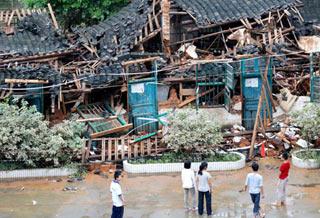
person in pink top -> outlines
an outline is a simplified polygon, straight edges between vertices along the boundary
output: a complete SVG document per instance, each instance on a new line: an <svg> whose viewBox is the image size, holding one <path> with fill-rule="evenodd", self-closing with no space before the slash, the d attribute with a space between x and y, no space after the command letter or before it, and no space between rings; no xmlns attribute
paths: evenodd
<svg viewBox="0 0 320 218"><path fill-rule="evenodd" d="M280 206L284 206L285 204L286 192L288 181L289 172L291 164L290 166L289 156L288 153L283 153L282 157L284 161L280 167L279 172L280 170L279 180L277 190L277 194L278 198L277 205Z"/></svg>

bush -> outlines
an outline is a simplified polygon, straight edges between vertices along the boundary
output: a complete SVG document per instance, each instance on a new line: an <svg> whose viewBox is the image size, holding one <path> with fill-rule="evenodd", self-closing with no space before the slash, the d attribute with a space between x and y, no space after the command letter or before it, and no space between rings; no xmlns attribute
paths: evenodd
<svg viewBox="0 0 320 218"><path fill-rule="evenodd" d="M4 103L0 103L0 160L5 161L22 163L24 166L31 167L55 167L65 165L71 163L74 159L81 154L81 150L83 143L81 136L82 132L82 125L72 121L66 121L50 128L48 122L43 120L43 115L37 111L35 107L30 107L24 100L19 107L17 104L11 105Z"/></svg>
<svg viewBox="0 0 320 218"><path fill-rule="evenodd" d="M218 123L209 112L203 111L197 113L196 111L191 109L183 110L176 111L173 115L169 116L169 121L170 123L168 132L165 138L168 148L172 149L177 152L184 153L184 152L191 153L201 153L203 154L211 152L213 148L217 146L223 139L221 131L221 127Z"/></svg>
<svg viewBox="0 0 320 218"><path fill-rule="evenodd" d="M314 104L308 104L301 110L297 112L292 113L292 120L294 124L300 127L301 127L301 133L303 137L307 140L315 140L319 138L320 132L320 108L318 105Z"/></svg>
<svg viewBox="0 0 320 218"><path fill-rule="evenodd" d="M320 151L318 150L304 150L302 151L301 151L297 153L297 157L304 160L315 160L320 163Z"/></svg>

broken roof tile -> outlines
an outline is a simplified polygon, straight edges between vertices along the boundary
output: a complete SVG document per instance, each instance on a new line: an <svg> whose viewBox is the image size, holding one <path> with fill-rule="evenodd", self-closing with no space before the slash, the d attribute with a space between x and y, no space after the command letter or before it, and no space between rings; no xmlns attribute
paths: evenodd
<svg viewBox="0 0 320 218"><path fill-rule="evenodd" d="M150 10L149 0L133 0L131 3L122 9L116 14L101 22L99 24L82 29L74 30L79 34L81 42L85 43L89 42L91 44L96 45L98 49L98 53L104 58L111 58L115 56L119 53L123 53L135 42L135 37L141 35L140 31L147 22L148 18L148 14Z"/></svg>
<svg viewBox="0 0 320 218"><path fill-rule="evenodd" d="M250 18L260 18L262 14L266 14L269 11L279 9L283 9L296 4L296 0L191 0L174 0L178 6L192 14L196 19L198 25L203 26L213 23L220 23L232 21L236 21L241 19Z"/></svg>
<svg viewBox="0 0 320 218"><path fill-rule="evenodd" d="M318 0L302 0L304 7L301 8L301 12L305 21L307 22L311 22L318 23L320 22L320 1Z"/></svg>
<svg viewBox="0 0 320 218"><path fill-rule="evenodd" d="M54 28L47 12L42 14L33 14L25 17L17 22L18 23L14 26L15 32L13 35L8 35L3 31L0 30L0 54L4 54L27 55L34 55L44 53L61 51L69 49L71 47L66 39L54 29Z"/></svg>

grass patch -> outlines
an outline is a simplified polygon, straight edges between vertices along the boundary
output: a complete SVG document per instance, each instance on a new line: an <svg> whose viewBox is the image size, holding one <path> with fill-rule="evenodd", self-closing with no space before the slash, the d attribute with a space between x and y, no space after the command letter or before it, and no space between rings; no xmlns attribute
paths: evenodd
<svg viewBox="0 0 320 218"><path fill-rule="evenodd" d="M199 154L186 154L180 153L171 152L155 157L149 157L141 158L134 160L130 160L129 163L134 164L146 164L167 163L182 163L186 160L190 160L193 162L200 162L204 161L211 162L220 162L237 161L241 159L241 156L237 154L232 153L226 154L218 153L209 155Z"/></svg>

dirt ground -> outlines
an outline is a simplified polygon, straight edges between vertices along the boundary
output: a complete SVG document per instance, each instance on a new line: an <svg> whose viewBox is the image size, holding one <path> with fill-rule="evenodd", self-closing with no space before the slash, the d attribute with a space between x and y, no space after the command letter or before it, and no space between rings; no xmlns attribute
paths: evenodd
<svg viewBox="0 0 320 218"><path fill-rule="evenodd" d="M5 183L0 183L0 218L38 218L50 217L79 218L99 218L110 217L111 207L111 197L109 191L109 186L111 179L98 175L88 175L84 181L72 183L68 183L65 178L59 182L55 180L28 181ZM194 213L187 213L183 208L183 195L181 187L179 174L167 174L163 175L141 175L137 176L127 175L123 178L122 184L127 202L125 213L125 217L136 218L180 218L184 217L189 218L199 217ZM278 208L272 205L276 197L275 189L277 180L278 168L280 161L271 159L260 161L261 173L264 177L264 184L266 191L266 198L262 201L262 205L266 212L266 217L279 218L285 217L304 218L320 218L320 170L304 170L293 167L291 171L288 191L287 206L283 208ZM252 217L252 207L248 194L239 192L242 188L247 173L251 170L247 166L244 170L229 172L211 172L214 182L213 203L214 217ZM77 187L77 191L62 191L66 187Z"/></svg>

